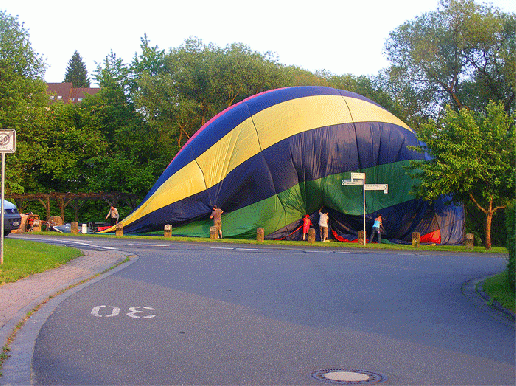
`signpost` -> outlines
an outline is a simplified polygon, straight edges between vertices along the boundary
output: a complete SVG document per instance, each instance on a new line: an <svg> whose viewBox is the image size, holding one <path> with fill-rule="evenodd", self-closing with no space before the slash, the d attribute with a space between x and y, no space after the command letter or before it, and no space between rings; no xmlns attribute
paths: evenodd
<svg viewBox="0 0 516 386"><path fill-rule="evenodd" d="M0 264L3 264L4 230L4 203L5 181L5 153L14 153L16 150L16 131L11 129L2 129L0 132L0 152L2 156L1 188L1 203L0 207L1 213L1 219L0 224L1 228L0 233Z"/></svg>
<svg viewBox="0 0 516 386"><path fill-rule="evenodd" d="M363 186L363 245L366 246L366 206L365 191L376 191L383 190L385 195L388 193L388 184L365 184L366 177L366 173L358 173L352 172L350 180L342 180L342 185L345 186L355 185L359 185Z"/></svg>

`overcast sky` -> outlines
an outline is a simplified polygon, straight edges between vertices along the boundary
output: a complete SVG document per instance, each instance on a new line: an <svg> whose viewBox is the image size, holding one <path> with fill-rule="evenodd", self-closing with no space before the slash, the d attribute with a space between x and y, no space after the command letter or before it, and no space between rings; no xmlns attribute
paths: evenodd
<svg viewBox="0 0 516 386"><path fill-rule="evenodd" d="M1 0L0 9L13 16L17 15L30 34L30 40L35 51L43 55L48 65L45 77L46 82L63 82L67 65L76 49L85 61L90 76L94 71L97 63L102 61L111 51L128 63L139 49L141 37L146 33L152 44L164 49L180 46L189 36L195 36L207 43L211 42L221 47L234 42L242 42L253 50L261 52L274 51L282 64L295 65L310 71L327 70L335 74L374 75L388 64L382 52L389 33L404 22L438 7L439 0L323 0L308 2L276 0L263 0L255 2L221 0L203 1L147 0L143 1L93 0L84 1L62 0ZM494 0L489 2L507 12L516 12L516 0Z"/></svg>

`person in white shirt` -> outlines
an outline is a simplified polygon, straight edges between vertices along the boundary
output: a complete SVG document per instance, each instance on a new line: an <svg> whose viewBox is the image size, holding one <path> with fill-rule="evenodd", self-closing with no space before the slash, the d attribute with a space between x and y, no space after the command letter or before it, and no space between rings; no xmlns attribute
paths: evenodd
<svg viewBox="0 0 516 386"><path fill-rule="evenodd" d="M323 213L322 208L319 211L319 225L321 243L322 242L328 241L328 221L329 217L327 211Z"/></svg>

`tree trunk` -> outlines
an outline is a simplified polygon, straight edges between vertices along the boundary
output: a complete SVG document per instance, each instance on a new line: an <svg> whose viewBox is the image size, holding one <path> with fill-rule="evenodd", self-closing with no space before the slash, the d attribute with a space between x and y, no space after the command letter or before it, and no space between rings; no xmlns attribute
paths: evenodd
<svg viewBox="0 0 516 386"><path fill-rule="evenodd" d="M488 211L486 214L486 225L485 244L485 248L487 249L491 249L491 225L493 216L493 212L492 211Z"/></svg>

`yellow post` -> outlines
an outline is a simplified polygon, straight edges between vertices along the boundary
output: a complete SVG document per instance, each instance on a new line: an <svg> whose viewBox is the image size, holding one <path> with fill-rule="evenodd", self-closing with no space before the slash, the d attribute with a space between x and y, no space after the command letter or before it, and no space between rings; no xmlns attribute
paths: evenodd
<svg viewBox="0 0 516 386"><path fill-rule="evenodd" d="M413 232L412 235L412 246L416 248L420 246L420 233L418 232Z"/></svg>
<svg viewBox="0 0 516 386"><path fill-rule="evenodd" d="M219 235L218 230L216 226L211 226L210 229L210 239L215 240L219 238Z"/></svg>
<svg viewBox="0 0 516 386"><path fill-rule="evenodd" d="M264 240L264 229L262 228L258 228L257 231L257 241L259 242L263 242Z"/></svg>
<svg viewBox="0 0 516 386"><path fill-rule="evenodd" d="M315 228L310 228L308 232L308 242L310 243L314 243L315 241L316 233Z"/></svg>
<svg viewBox="0 0 516 386"><path fill-rule="evenodd" d="M358 232L358 244L361 245L366 245L364 244L365 242L365 232L363 230Z"/></svg>

